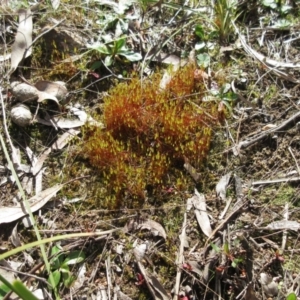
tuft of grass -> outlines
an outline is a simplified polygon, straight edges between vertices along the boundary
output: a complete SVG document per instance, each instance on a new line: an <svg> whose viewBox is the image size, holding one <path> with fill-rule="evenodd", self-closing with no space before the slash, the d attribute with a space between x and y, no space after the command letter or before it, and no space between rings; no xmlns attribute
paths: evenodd
<svg viewBox="0 0 300 300"><path fill-rule="evenodd" d="M240 14L237 10L237 4L238 4L236 0L215 0L214 9L215 14L215 18L213 23L215 28L218 33L220 42L224 44L229 44L234 34L234 29L232 23L233 22L237 19Z"/></svg>

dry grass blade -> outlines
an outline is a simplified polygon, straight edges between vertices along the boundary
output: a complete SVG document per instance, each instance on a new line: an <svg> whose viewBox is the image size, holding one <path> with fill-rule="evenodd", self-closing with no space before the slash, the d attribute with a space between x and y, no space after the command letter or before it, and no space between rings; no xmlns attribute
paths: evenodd
<svg viewBox="0 0 300 300"><path fill-rule="evenodd" d="M186 239L186 235L187 217L187 213L184 213L184 220L182 226L182 231L180 237L180 244L179 253L177 254L177 258L176 263L178 267L177 272L174 290L174 295L173 300L177 299L178 297L180 285L181 276L182 270L180 267L184 261L184 257L183 254L184 250L184 246Z"/></svg>

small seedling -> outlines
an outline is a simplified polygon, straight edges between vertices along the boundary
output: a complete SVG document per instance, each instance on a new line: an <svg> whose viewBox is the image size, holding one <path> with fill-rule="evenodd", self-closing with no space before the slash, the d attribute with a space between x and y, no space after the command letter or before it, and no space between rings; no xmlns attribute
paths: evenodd
<svg viewBox="0 0 300 300"><path fill-rule="evenodd" d="M69 266L72 265L77 264L81 262L85 259L85 254L81 251L73 251L67 254L61 252L60 247L54 246L51 250L51 255L55 255L50 262L51 268L51 272L49 275L48 282L50 282L50 275L54 280L55 286L58 287L61 282L66 288L70 288L70 287L76 278L71 272Z"/></svg>
<svg viewBox="0 0 300 300"><path fill-rule="evenodd" d="M126 45L126 41L123 37L122 39L117 40L106 43L95 44L95 45L90 46L90 48L95 50L101 54L105 56L104 63L107 67L108 66L112 65L115 59L120 59L120 56L126 58L127 60L132 62L141 60L142 58L141 54L135 52L128 49Z"/></svg>

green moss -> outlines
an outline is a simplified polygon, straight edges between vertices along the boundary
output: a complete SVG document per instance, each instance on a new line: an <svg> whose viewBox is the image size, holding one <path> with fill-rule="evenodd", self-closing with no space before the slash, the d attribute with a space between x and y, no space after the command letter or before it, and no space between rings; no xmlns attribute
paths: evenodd
<svg viewBox="0 0 300 300"><path fill-rule="evenodd" d="M283 206L287 203L288 203L293 206L298 203L294 203L295 195L295 189L291 186L284 183L279 186L275 187L275 186L266 187L260 196L260 199L264 202L266 202L273 205L279 206Z"/></svg>

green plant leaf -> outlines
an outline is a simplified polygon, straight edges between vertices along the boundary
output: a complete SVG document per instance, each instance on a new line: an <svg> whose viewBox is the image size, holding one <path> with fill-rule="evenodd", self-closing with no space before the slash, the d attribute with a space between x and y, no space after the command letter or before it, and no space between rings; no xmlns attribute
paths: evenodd
<svg viewBox="0 0 300 300"><path fill-rule="evenodd" d="M218 253L220 252L220 249L216 244L210 243L211 246L214 251Z"/></svg>
<svg viewBox="0 0 300 300"><path fill-rule="evenodd" d="M51 277L52 275L54 286L55 287L51 286L51 288L57 287L61 279L61 272L58 270L53 271L55 272L50 273L48 280L48 281L50 284L51 285L50 275Z"/></svg>
<svg viewBox="0 0 300 300"><path fill-rule="evenodd" d="M230 255L230 252L229 243L227 242L225 242L223 247L224 253L228 255L229 253Z"/></svg>
<svg viewBox="0 0 300 300"><path fill-rule="evenodd" d="M293 292L289 294L286 298L286 300L297 300L297 297L295 293Z"/></svg>
<svg viewBox="0 0 300 300"><path fill-rule="evenodd" d="M116 41L114 46L115 50L115 53L117 53L121 50L123 46L125 46L126 41L124 40L126 39L120 39Z"/></svg>
<svg viewBox="0 0 300 300"><path fill-rule="evenodd" d="M205 32L202 26L200 25L196 25L195 29L195 33L200 39L204 40L205 38Z"/></svg>
<svg viewBox="0 0 300 300"><path fill-rule="evenodd" d="M276 1L272 0L263 0L262 3L264 6L269 7L273 9L276 9L277 8L277 4Z"/></svg>
<svg viewBox="0 0 300 300"><path fill-rule="evenodd" d="M90 68L90 70L94 71L99 68L101 67L102 63L101 61L97 61L93 62L93 63Z"/></svg>
<svg viewBox="0 0 300 300"><path fill-rule="evenodd" d="M63 276L63 280L64 286L68 288L71 287L72 283L76 280L76 277L71 275L71 274L72 273L68 272L69 273L65 272L61 275Z"/></svg>
<svg viewBox="0 0 300 300"><path fill-rule="evenodd" d="M16 294L22 299L29 300L38 300L31 291L30 292L27 288L21 281L17 280L13 281L13 283L11 283L5 279L1 274L0 276L0 280L5 284L0 287L4 286L8 287L6 288L3 287L2 291L8 290L7 292L11 290ZM6 293L3 296L1 291L0 295L1 299Z"/></svg>
<svg viewBox="0 0 300 300"><path fill-rule="evenodd" d="M279 28L281 29L286 28L291 26L292 24L291 22L285 19L280 19L276 21L273 26L275 28Z"/></svg>
<svg viewBox="0 0 300 300"><path fill-rule="evenodd" d="M235 268L239 265L238 264L242 263L244 260L243 258L235 258L232 262L231 266Z"/></svg>
<svg viewBox="0 0 300 300"><path fill-rule="evenodd" d="M288 5L282 5L280 9L280 11L282 14L286 14L290 12L292 10L292 6Z"/></svg>
<svg viewBox="0 0 300 300"><path fill-rule="evenodd" d="M113 58L110 54L109 56L106 56L104 62L105 66L111 66L113 62Z"/></svg>
<svg viewBox="0 0 300 300"><path fill-rule="evenodd" d="M138 53L128 50L123 51L125 50L121 51L118 54L123 56L130 61L138 61L142 59L142 57L140 53Z"/></svg>
<svg viewBox="0 0 300 300"><path fill-rule="evenodd" d="M231 90L231 85L229 83L225 83L225 85L224 83L220 89L220 93L222 94L226 94L225 93L229 92L230 88Z"/></svg>
<svg viewBox="0 0 300 300"><path fill-rule="evenodd" d="M2 299L6 294L8 292L11 290L16 294L22 299L29 300L38 300L32 292L28 290L26 286L19 280L15 280L12 284L0 275L0 280L4 283L0 288L0 299ZM2 293L5 292L4 294Z"/></svg>
<svg viewBox="0 0 300 300"><path fill-rule="evenodd" d="M210 62L210 57L208 53L200 53L202 54L198 54L196 58L197 58L197 63L199 67L206 68L209 66Z"/></svg>
<svg viewBox="0 0 300 300"><path fill-rule="evenodd" d="M56 254L62 250L59 246L56 245L52 247L51 250L51 256L55 254Z"/></svg>
<svg viewBox="0 0 300 300"><path fill-rule="evenodd" d="M63 253L59 253L61 254L58 254L50 260L51 269L53 270L57 269L63 264L64 258L65 255Z"/></svg>
<svg viewBox="0 0 300 300"><path fill-rule="evenodd" d="M91 48L97 51L102 54L110 55L112 52L112 50L107 45L101 44L93 47L92 45Z"/></svg>
<svg viewBox="0 0 300 300"><path fill-rule="evenodd" d="M228 102L226 101L222 101L222 102L226 107L230 113L232 112L232 108Z"/></svg>
<svg viewBox="0 0 300 300"><path fill-rule="evenodd" d="M65 264L61 267L60 271L61 270L62 275L62 279L65 287L69 288L76 278L74 277L70 271L69 266L66 264Z"/></svg>
<svg viewBox="0 0 300 300"><path fill-rule="evenodd" d="M29 290L27 288L21 281L17 280L12 283L13 289L14 292L18 294L21 298L21 299L28 300L38 300L38 298Z"/></svg>
<svg viewBox="0 0 300 300"><path fill-rule="evenodd" d="M50 266L51 264L52 269L56 269L59 268L62 263L62 255L64 254L59 254L59 253L62 249L58 246L56 245L51 248L51 252L50 252L53 257L50 261Z"/></svg>
<svg viewBox="0 0 300 300"><path fill-rule="evenodd" d="M85 255L84 252L80 251L73 251L67 255L64 261L64 264L71 265L76 264L81 262L85 259Z"/></svg>
<svg viewBox="0 0 300 300"><path fill-rule="evenodd" d="M11 289L7 286L5 284L1 284L0 287L0 299L2 299L7 293L11 291Z"/></svg>

